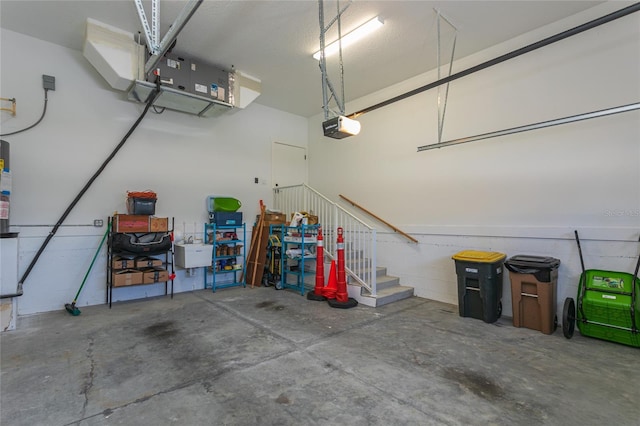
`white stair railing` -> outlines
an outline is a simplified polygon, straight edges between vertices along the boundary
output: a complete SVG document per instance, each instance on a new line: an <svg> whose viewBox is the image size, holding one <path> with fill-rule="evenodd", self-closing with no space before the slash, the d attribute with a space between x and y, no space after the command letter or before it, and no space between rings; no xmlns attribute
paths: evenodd
<svg viewBox="0 0 640 426"><path fill-rule="evenodd" d="M327 257L335 260L336 247L337 227L343 227L345 246L345 268L347 275L370 293L372 297L376 297L376 230L355 216L307 185L299 185L274 188L274 209L284 213L287 218L291 218L292 213L302 211L318 216L323 233L324 241L324 252Z"/></svg>

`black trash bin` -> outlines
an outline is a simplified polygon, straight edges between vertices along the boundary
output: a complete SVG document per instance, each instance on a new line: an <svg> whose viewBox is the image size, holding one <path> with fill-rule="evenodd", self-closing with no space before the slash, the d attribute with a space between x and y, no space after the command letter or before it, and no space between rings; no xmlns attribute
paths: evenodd
<svg viewBox="0 0 640 426"><path fill-rule="evenodd" d="M503 266L506 255L502 253L471 250L466 250L451 256L455 261L458 284L458 303L460 316L480 319L488 323L493 323L501 316L502 310L501 298L502 294Z"/></svg>
<svg viewBox="0 0 640 426"><path fill-rule="evenodd" d="M516 255L505 261L505 266L509 271L511 284L513 319L513 326L528 328L540 331L545 334L552 334L557 328L557 317L556 313L558 269L560 265L560 260L552 257L525 255Z"/></svg>

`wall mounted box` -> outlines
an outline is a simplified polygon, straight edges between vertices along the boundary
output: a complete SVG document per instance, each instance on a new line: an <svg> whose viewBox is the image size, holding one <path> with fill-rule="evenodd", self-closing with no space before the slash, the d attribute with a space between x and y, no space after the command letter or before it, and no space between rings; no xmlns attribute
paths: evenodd
<svg viewBox="0 0 640 426"><path fill-rule="evenodd" d="M176 266L183 268L190 268L211 266L212 262L213 245L207 244L175 244L175 258Z"/></svg>

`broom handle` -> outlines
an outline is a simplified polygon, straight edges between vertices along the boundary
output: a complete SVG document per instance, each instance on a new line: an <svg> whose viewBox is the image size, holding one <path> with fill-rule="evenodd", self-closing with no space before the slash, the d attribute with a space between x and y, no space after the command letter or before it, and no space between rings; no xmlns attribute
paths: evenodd
<svg viewBox="0 0 640 426"><path fill-rule="evenodd" d="M264 214L265 216L264 208L261 208L261 213L258 227L257 228L258 235L256 245L255 257L252 270L251 283L251 288L254 288L254 283L256 283L256 277L258 265L258 260L261 249L263 229L264 229Z"/></svg>
<svg viewBox="0 0 640 426"><path fill-rule="evenodd" d="M109 220L107 227L105 234L104 234L96 252L86 273L84 277L81 285L72 303L75 304L86 281L101 249L109 233L111 225L111 223Z"/></svg>

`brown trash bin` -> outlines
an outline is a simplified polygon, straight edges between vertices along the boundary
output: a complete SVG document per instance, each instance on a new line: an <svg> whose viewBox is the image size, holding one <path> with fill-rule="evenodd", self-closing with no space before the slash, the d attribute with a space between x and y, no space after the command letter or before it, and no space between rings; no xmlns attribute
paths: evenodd
<svg viewBox="0 0 640 426"><path fill-rule="evenodd" d="M511 283L513 322L514 327L522 327L540 331L545 334L551 334L556 330L558 322L556 313L558 268L561 260L549 257L518 255L505 261L505 266L509 271Z"/></svg>

